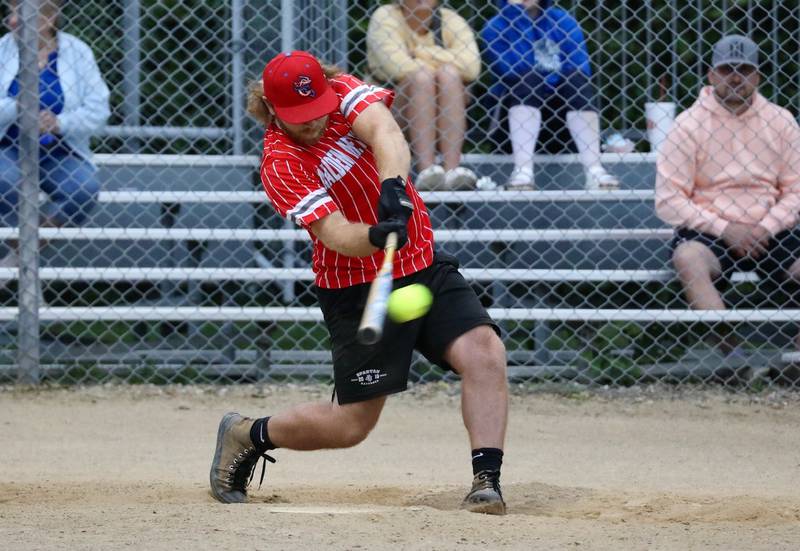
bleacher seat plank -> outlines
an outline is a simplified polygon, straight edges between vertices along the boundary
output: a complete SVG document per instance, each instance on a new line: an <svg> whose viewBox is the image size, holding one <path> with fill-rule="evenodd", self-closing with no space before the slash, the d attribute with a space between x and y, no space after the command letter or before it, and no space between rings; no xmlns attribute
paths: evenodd
<svg viewBox="0 0 800 551"><path fill-rule="evenodd" d="M167 320L194 321L259 321L318 322L323 320L321 310L316 307L205 307L183 306L109 306L87 307L55 307L45 306L39 309L39 319L43 321L163 321ZM742 309L720 310L654 309L538 308L489 308L489 313L493 319L500 321L573 321L596 322L623 321L654 322L797 322L800 318L800 309ZM1 307L0 312L0 321L15 320L19 313L17 307Z"/></svg>
<svg viewBox="0 0 800 551"><path fill-rule="evenodd" d="M313 281L314 275L310 268L264 268L212 267L204 268L170 267L45 267L39 269L39 277L43 280L74 281L159 281L163 280L180 281L190 280L201 281ZM554 282L628 282L669 281L675 277L673 270L584 270L562 269L460 268L461 273L470 281L499 281L508 282L523 281ZM753 272L737 273L732 276L733 282L758 281L758 275ZM0 268L0 280L17 279L18 268Z"/></svg>
<svg viewBox="0 0 800 551"><path fill-rule="evenodd" d="M576 202L649 201L654 199L654 190L546 190L516 191L499 189L495 191L425 191L420 193L427 204L450 203L457 204L478 203L482 204L489 203L526 202L531 203ZM117 191L101 191L98 197L99 203L168 203L172 202L189 203L262 203L267 200L263 191L221 191L119 190Z"/></svg>
<svg viewBox="0 0 800 551"><path fill-rule="evenodd" d="M306 230L274 229L222 228L153 228L131 227L91 227L63 228L48 227L39 229L39 238L53 240L59 239L66 240L86 239L91 240L149 240L258 241L281 240L308 241L309 237ZM668 239L672 237L673 231L667 228L575 229L440 229L434 230L436 240L440 242L491 242L574 241ZM20 235L17 227L2 227L0 231L0 239L17 239Z"/></svg>

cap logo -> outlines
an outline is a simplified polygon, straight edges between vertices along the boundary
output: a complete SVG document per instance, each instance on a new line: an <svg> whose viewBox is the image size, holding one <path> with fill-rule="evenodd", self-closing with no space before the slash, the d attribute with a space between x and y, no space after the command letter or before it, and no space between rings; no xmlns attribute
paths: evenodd
<svg viewBox="0 0 800 551"><path fill-rule="evenodd" d="M738 58L744 57L744 52L743 43L734 42L730 44L730 53L731 57L740 57Z"/></svg>
<svg viewBox="0 0 800 551"><path fill-rule="evenodd" d="M294 89L297 94L304 97L315 97L316 93L311 86L312 81L310 77L303 75L299 75L297 79L293 84Z"/></svg>

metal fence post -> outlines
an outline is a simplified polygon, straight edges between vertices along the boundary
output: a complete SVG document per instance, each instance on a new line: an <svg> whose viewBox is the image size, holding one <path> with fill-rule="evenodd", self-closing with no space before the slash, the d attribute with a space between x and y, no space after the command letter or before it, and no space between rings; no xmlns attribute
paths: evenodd
<svg viewBox="0 0 800 551"><path fill-rule="evenodd" d="M141 107L140 96L141 47L140 40L141 25L140 16L140 0L127 0L124 5L123 20L123 33L124 55L122 62L122 76L123 82L122 109L125 126L135 127L140 124L140 111ZM140 140L134 136L128 136L125 141L126 148L133 153L137 152L140 147Z"/></svg>
<svg viewBox="0 0 800 551"><path fill-rule="evenodd" d="M244 131L243 126L245 113L244 108L245 91L244 82L244 55L245 45L243 35L243 0L232 0L231 17L231 26L232 32L231 45L232 67L231 98L233 138L233 154L238 155L243 154L243 145Z"/></svg>
<svg viewBox="0 0 800 551"><path fill-rule="evenodd" d="M20 91L18 107L18 119L20 131L19 160L22 179L19 196L19 280L18 297L19 311L18 356L18 379L19 383L36 384L41 378L39 351L39 277L38 273L39 173L39 124L38 17L41 0L25 0L21 5L21 40L19 46L19 73Z"/></svg>
<svg viewBox="0 0 800 551"><path fill-rule="evenodd" d="M294 49L295 39L294 0L281 0L281 50L284 52L290 51Z"/></svg>

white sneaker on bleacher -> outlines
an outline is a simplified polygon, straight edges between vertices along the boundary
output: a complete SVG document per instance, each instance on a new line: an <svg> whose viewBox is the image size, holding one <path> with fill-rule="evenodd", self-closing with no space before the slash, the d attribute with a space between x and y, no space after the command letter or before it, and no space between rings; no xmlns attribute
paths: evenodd
<svg viewBox="0 0 800 551"><path fill-rule="evenodd" d="M487 176L483 176L477 180L475 188L480 191L494 191L498 189L498 185L491 177Z"/></svg>
<svg viewBox="0 0 800 551"><path fill-rule="evenodd" d="M445 171L443 167L438 165L432 165L420 171L415 180L415 188L420 191L436 191L444 189L445 179Z"/></svg>
<svg viewBox="0 0 800 551"><path fill-rule="evenodd" d="M471 170L467 168L459 166L446 172L444 180L444 189L449 191L470 190L474 190L478 179L475 173Z"/></svg>
<svg viewBox="0 0 800 551"><path fill-rule="evenodd" d="M522 167L515 167L512 173L506 188L508 190L515 190L519 191L528 190L535 190L534 179L534 175L533 171L530 167L524 166Z"/></svg>
<svg viewBox="0 0 800 551"><path fill-rule="evenodd" d="M586 170L585 175L585 190L617 190L620 186L619 181L617 177L608 173L601 165L595 165Z"/></svg>

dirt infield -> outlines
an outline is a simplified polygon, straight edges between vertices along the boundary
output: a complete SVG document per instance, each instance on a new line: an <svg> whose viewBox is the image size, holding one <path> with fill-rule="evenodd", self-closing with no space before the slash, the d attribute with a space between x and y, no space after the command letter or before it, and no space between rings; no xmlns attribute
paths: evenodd
<svg viewBox="0 0 800 551"><path fill-rule="evenodd" d="M427 385L391 399L376 430L365 443L351 450L307 453L277 450L278 465L270 466L263 488L252 490L252 504L227 506L214 502L207 491L207 479L218 419L229 408L249 414L264 414L303 400L327 398L327 388L247 387L95 387L73 390L0 390L0 547L4 549L331 549L771 549L800 548L800 401L797 396L748 398L705 392L682 397L636 390L624 395L514 395L503 479L510 515L490 518L457 510L471 476L468 445L459 415L457 386Z"/></svg>

